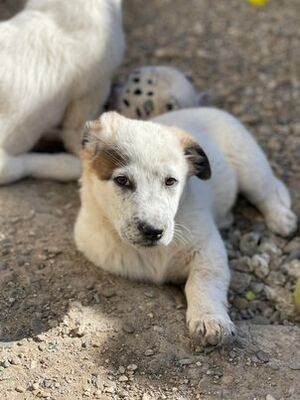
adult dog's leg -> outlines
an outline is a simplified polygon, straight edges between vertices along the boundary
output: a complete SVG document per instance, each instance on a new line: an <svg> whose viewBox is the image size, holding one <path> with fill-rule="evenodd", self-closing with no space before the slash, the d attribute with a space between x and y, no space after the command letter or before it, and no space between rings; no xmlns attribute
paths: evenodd
<svg viewBox="0 0 300 400"><path fill-rule="evenodd" d="M0 185L14 182L25 177L31 177L49 179L61 181L69 181L78 179L80 177L81 169L80 161L78 157L68 154L63 153L57 154L29 153L13 156L10 155L2 149L0 149Z"/></svg>
<svg viewBox="0 0 300 400"><path fill-rule="evenodd" d="M63 126L62 139L67 150L72 153L78 155L81 147L82 132L85 122L90 119L98 118L101 107L104 103L109 93L109 82L107 87L95 90L89 94L79 99L74 101L68 106L63 122Z"/></svg>
<svg viewBox="0 0 300 400"><path fill-rule="evenodd" d="M190 333L192 337L203 345L217 345L231 340L235 335L235 328L227 312L227 294L230 276L226 253L222 240L216 228L213 225L211 231L207 236L208 240L203 237L203 245L198 253L196 253L189 266L189 273L185 289L187 301L187 322Z"/></svg>

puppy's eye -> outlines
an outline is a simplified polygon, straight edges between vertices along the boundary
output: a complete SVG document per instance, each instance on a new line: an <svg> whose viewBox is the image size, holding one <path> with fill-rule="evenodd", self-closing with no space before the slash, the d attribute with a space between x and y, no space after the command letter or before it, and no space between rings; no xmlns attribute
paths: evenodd
<svg viewBox="0 0 300 400"><path fill-rule="evenodd" d="M118 176L114 178L114 182L118 185L124 187L129 187L131 184L129 179L124 175L119 175L121 176Z"/></svg>
<svg viewBox="0 0 300 400"><path fill-rule="evenodd" d="M175 186L178 182L175 178L171 177L169 177L165 179L165 185L169 187L171 186Z"/></svg>

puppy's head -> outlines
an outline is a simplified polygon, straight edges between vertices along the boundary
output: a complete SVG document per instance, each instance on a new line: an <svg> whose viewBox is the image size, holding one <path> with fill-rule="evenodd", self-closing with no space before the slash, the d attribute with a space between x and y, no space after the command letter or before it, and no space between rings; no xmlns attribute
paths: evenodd
<svg viewBox="0 0 300 400"><path fill-rule="evenodd" d="M142 247L148 247L158 245L167 245L173 240L174 226L174 220L180 199L187 177L194 174L201 179L208 179L210 175L210 167L207 157L199 145L186 133L176 128L167 127L154 123L127 119L114 112L110 112L102 115L98 120L87 123L83 138L81 158L83 162L84 174L83 185L89 185L96 203L109 220L122 239L135 246Z"/></svg>

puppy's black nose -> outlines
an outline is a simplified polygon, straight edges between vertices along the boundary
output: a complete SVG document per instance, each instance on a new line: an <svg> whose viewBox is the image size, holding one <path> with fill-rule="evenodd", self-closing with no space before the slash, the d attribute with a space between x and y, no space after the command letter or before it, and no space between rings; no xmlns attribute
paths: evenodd
<svg viewBox="0 0 300 400"><path fill-rule="evenodd" d="M159 240L163 235L163 230L161 229L156 228L144 222L140 222L139 224L138 222L138 229L143 235L146 239L153 240Z"/></svg>

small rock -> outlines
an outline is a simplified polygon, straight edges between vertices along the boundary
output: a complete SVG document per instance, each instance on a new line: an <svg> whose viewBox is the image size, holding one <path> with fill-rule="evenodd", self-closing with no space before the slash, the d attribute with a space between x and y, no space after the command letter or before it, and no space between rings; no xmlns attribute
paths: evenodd
<svg viewBox="0 0 300 400"><path fill-rule="evenodd" d="M14 389L19 393L24 393L26 389L25 388L21 386L18 386Z"/></svg>
<svg viewBox="0 0 300 400"><path fill-rule="evenodd" d="M243 254L251 256L255 254L257 249L258 244L261 237L261 234L257 232L251 232L243 235L240 240L240 249Z"/></svg>
<svg viewBox="0 0 300 400"><path fill-rule="evenodd" d="M249 266L251 258L247 256L244 256L237 259L234 259L230 261L230 266L235 270L241 272L246 272L246 273L250 272L250 266Z"/></svg>
<svg viewBox="0 0 300 400"><path fill-rule="evenodd" d="M125 375L121 375L118 380L120 381L118 382L124 382L128 381L128 377Z"/></svg>
<svg viewBox="0 0 300 400"><path fill-rule="evenodd" d="M125 372L125 368L122 366L121 365L118 369L118 372L122 374L126 373Z"/></svg>
<svg viewBox="0 0 300 400"><path fill-rule="evenodd" d="M131 364L127 366L127 369L130 371L136 371L138 368L139 367L135 364Z"/></svg>
<svg viewBox="0 0 300 400"><path fill-rule="evenodd" d="M180 360L179 361L179 365L182 366L189 365L193 363L194 362L193 359L185 358Z"/></svg>
<svg viewBox="0 0 300 400"><path fill-rule="evenodd" d="M266 400L276 400L271 394L267 394L266 396Z"/></svg>
<svg viewBox="0 0 300 400"><path fill-rule="evenodd" d="M149 394L145 393L142 395L142 400L152 400L152 398Z"/></svg>
<svg viewBox="0 0 300 400"><path fill-rule="evenodd" d="M5 360L1 362L1 366L5 368L9 368L11 365L8 360Z"/></svg>
<svg viewBox="0 0 300 400"><path fill-rule="evenodd" d="M282 270L288 274L290 276L294 278L300 278L300 260L296 259L295 259L291 261L283 264L282 266Z"/></svg>
<svg viewBox="0 0 300 400"><path fill-rule="evenodd" d="M284 247L284 252L287 254L292 253L292 252L300 250L300 239L298 236L291 241Z"/></svg>
<svg viewBox="0 0 300 400"><path fill-rule="evenodd" d="M239 271L234 271L232 277L231 281L230 286L236 293L240 294L244 292L248 287L251 281L251 276L245 273L237 272Z"/></svg>
<svg viewBox="0 0 300 400"><path fill-rule="evenodd" d="M269 362L270 359L269 354L262 350L260 350L256 352L256 355L259 360L265 363Z"/></svg>
<svg viewBox="0 0 300 400"><path fill-rule="evenodd" d="M107 393L111 393L111 394L115 393L115 388L113 386L109 386L107 387L103 390Z"/></svg>
<svg viewBox="0 0 300 400"><path fill-rule="evenodd" d="M122 327L123 331L129 334L133 334L135 332L135 328L133 324L129 322L125 322Z"/></svg>
<svg viewBox="0 0 300 400"><path fill-rule="evenodd" d="M39 383L36 382L32 384L30 388L30 390L34 391L39 389Z"/></svg>
<svg viewBox="0 0 300 400"><path fill-rule="evenodd" d="M262 253L267 253L271 255L280 256L282 253L281 249L277 246L275 242L270 238L263 238L260 244L259 245L258 250Z"/></svg>
<svg viewBox="0 0 300 400"><path fill-rule="evenodd" d="M270 257L267 253L263 253L259 255L257 254L252 257L250 263L255 275L259 278L262 279L268 276L270 271L269 267Z"/></svg>
<svg viewBox="0 0 300 400"><path fill-rule="evenodd" d="M11 360L10 358L10 363L13 365L19 365L21 363L20 359L16 358L12 358Z"/></svg>
<svg viewBox="0 0 300 400"><path fill-rule="evenodd" d="M300 370L300 362L291 362L288 366L290 369L295 370Z"/></svg>
<svg viewBox="0 0 300 400"><path fill-rule="evenodd" d="M239 297L236 297L233 302L233 305L239 310L244 310L248 308L248 304L249 304L247 300L243 298Z"/></svg>
<svg viewBox="0 0 300 400"><path fill-rule="evenodd" d="M155 352L151 349L149 349L145 351L144 355L148 357L148 356L152 356L154 353Z"/></svg>
<svg viewBox="0 0 300 400"><path fill-rule="evenodd" d="M76 337L80 338L84 336L86 334L84 326L80 325L76 327L75 328L70 330L69 332L69 336L74 338Z"/></svg>

